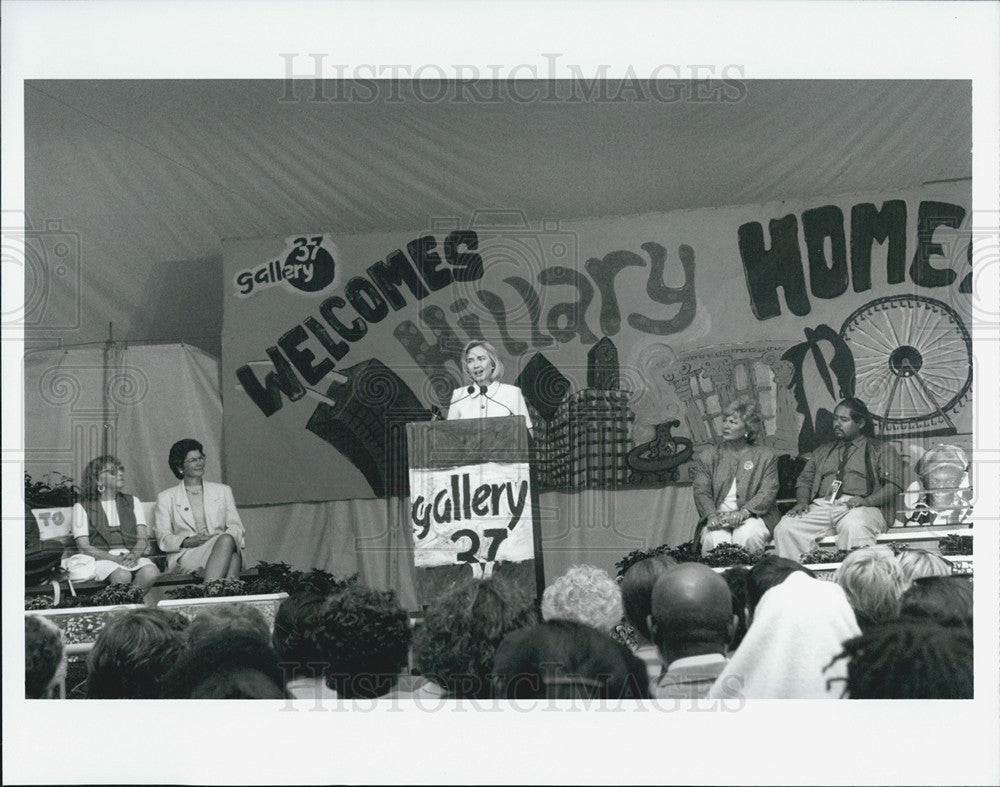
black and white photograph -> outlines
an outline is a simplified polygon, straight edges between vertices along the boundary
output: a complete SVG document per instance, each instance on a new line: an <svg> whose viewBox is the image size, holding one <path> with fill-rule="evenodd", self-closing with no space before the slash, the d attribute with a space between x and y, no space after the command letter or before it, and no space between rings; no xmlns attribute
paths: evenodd
<svg viewBox="0 0 1000 787"><path fill-rule="evenodd" d="M1000 3L684 3L94 3L3 3L4 769L12 783L817 783L994 783L1000 778L998 377L1000 338Z"/></svg>

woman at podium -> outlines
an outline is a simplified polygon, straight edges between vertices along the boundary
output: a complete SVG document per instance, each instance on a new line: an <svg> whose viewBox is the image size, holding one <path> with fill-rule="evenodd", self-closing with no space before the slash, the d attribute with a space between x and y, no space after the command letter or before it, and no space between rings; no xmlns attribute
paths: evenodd
<svg viewBox="0 0 1000 787"><path fill-rule="evenodd" d="M467 385L454 390L449 407L447 420L524 415L526 427L531 430L532 422L520 388L500 382L505 368L493 345L484 341L472 341L464 348L462 356Z"/></svg>

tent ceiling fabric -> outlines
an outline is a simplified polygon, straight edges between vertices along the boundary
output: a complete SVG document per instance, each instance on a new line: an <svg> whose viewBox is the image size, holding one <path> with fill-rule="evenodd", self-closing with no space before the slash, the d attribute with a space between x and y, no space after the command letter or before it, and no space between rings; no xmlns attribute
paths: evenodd
<svg viewBox="0 0 1000 787"><path fill-rule="evenodd" d="M221 238L282 235L317 229L345 234L428 229L435 218L469 219L475 210L517 209L532 221L659 212L898 188L971 175L971 86L965 81L749 81L738 101L519 102L510 98L496 103L421 100L401 85L402 101L388 102L385 82L376 102L311 101L313 82L296 82L294 101L283 100L285 81L45 81L25 83L27 216L35 229L54 219L81 236L82 324L75 332L50 333L68 343L105 339L109 320L119 338L163 340L221 333Z"/></svg>

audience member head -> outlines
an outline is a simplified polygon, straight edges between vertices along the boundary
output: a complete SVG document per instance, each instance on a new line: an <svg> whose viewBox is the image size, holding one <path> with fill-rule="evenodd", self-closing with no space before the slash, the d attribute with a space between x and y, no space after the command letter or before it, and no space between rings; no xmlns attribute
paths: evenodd
<svg viewBox="0 0 1000 787"><path fill-rule="evenodd" d="M746 633L748 624L747 615L747 581L749 570L742 566L734 566L725 570L721 575L729 587L733 613L736 617L736 629L729 647L730 650L736 650Z"/></svg>
<svg viewBox="0 0 1000 787"><path fill-rule="evenodd" d="M321 614L325 601L325 597L316 593L306 591L293 594L282 602L275 616L272 640L272 645L284 664L293 671L302 670L308 673L312 669L316 669L325 659L320 635L321 627Z"/></svg>
<svg viewBox="0 0 1000 787"><path fill-rule="evenodd" d="M88 657L87 697L94 699L153 699L159 696L164 678L185 649L185 629L188 621L182 616L155 608L133 610L115 618L101 630Z"/></svg>
<svg viewBox="0 0 1000 787"><path fill-rule="evenodd" d="M50 621L35 615L26 615L25 620L25 698L30 699L45 698L55 683L59 682L66 672L66 655L60 630Z"/></svg>
<svg viewBox="0 0 1000 787"><path fill-rule="evenodd" d="M284 699L286 695L284 688L284 677L277 655L268 643L257 636L237 629L226 631L214 631L191 643L164 678L161 696L170 699Z"/></svg>
<svg viewBox="0 0 1000 787"><path fill-rule="evenodd" d="M678 563L675 559L666 555L655 555L644 559L630 566L621 579L620 589L625 617L632 627L646 640L652 640L648 627L648 618L651 613L652 590L657 578Z"/></svg>
<svg viewBox="0 0 1000 787"><path fill-rule="evenodd" d="M746 606L747 626L752 625L753 616L762 597L766 591L784 582L792 573L801 571L811 577L815 577L815 573L795 561L773 555L766 555L750 569L746 579Z"/></svg>
<svg viewBox="0 0 1000 787"><path fill-rule="evenodd" d="M578 565L572 567L544 590L540 611L544 620L563 619L581 622L607 633L621 620L623 613L621 587L603 570L590 565Z"/></svg>
<svg viewBox="0 0 1000 787"><path fill-rule="evenodd" d="M396 684L400 672L406 664L411 640L409 617L399 604L395 592L375 590L356 583L352 583L331 593L316 614L316 647L326 665L326 684L344 698L374 698L388 693Z"/></svg>
<svg viewBox="0 0 1000 787"><path fill-rule="evenodd" d="M844 695L852 699L973 699L973 644L971 630L963 627L951 628L939 625L930 620L900 619L875 627L858 637L845 642L843 651L835 660L847 658L847 674Z"/></svg>
<svg viewBox="0 0 1000 787"><path fill-rule="evenodd" d="M550 620L512 633L505 638L496 651L494 677L496 696L508 699L639 699L648 697L648 678L644 663L607 634L585 624L568 620Z"/></svg>
<svg viewBox="0 0 1000 787"><path fill-rule="evenodd" d="M904 587L909 587L912 582L919 578L933 576L950 576L952 571L951 563L938 554L923 549L911 549L900 550L896 558L903 579Z"/></svg>
<svg viewBox="0 0 1000 787"><path fill-rule="evenodd" d="M114 471L113 475L120 470L124 472L124 465L116 456L105 454L92 459L85 467L81 484L81 496L86 499L98 499L103 491L100 475L106 471Z"/></svg>
<svg viewBox="0 0 1000 787"><path fill-rule="evenodd" d="M747 699L821 699L838 697L841 692L828 684L827 679L847 675L842 663L831 673L823 673L841 650L844 642L860 633L853 611L842 588L835 583L816 579L801 571L793 571L785 580L763 594L745 637L707 694L708 699L738 698Z"/></svg>
<svg viewBox="0 0 1000 787"><path fill-rule="evenodd" d="M899 599L904 587L902 574L891 550L886 547L873 546L849 552L835 572L834 579L844 590L855 613L858 624L864 630L870 626L882 623L895 618L899 612Z"/></svg>
<svg viewBox="0 0 1000 787"><path fill-rule="evenodd" d="M257 608L248 604L238 603L208 605L190 622L187 632L188 642L193 642L212 635L238 632L257 637L267 642L271 639L270 627L262 612Z"/></svg>
<svg viewBox="0 0 1000 787"><path fill-rule="evenodd" d="M204 450L203 446L199 441L189 438L180 440L174 443L169 451L168 460L169 467L173 473L178 479L182 479L184 476L183 472L184 462L190 452L196 451L204 455Z"/></svg>
<svg viewBox="0 0 1000 787"><path fill-rule="evenodd" d="M931 620L946 627L965 626L971 628L973 619L973 587L971 582L963 577L949 576L934 576L916 579L900 598L900 617Z"/></svg>
<svg viewBox="0 0 1000 787"><path fill-rule="evenodd" d="M487 698L491 695L490 675L493 669L493 656L498 645L507 634L538 622L533 593L514 581L498 575L481 581L464 577L435 599L426 610L422 626L416 632L415 659L423 675L437 683L452 697Z"/></svg>
<svg viewBox="0 0 1000 787"><path fill-rule="evenodd" d="M679 658L714 653L725 653L734 634L736 622L732 609L730 590L725 580L710 568L700 563L685 563L675 567L658 578L654 587L652 596L651 633L666 665Z"/></svg>

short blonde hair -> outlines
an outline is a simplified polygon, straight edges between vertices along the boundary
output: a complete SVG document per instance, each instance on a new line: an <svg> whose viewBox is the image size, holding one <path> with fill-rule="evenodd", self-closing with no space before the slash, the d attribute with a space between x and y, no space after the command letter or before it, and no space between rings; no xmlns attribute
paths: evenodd
<svg viewBox="0 0 1000 787"><path fill-rule="evenodd" d="M843 588L861 626L885 622L898 616L900 605L899 599L905 588L902 572L894 554L887 546L871 546L855 550L848 554L834 574L834 581Z"/></svg>
<svg viewBox="0 0 1000 787"><path fill-rule="evenodd" d="M740 396L732 401L723 411L723 417L733 414L738 414L743 421L747 430L746 439L748 443L753 444L759 435L764 434L764 425L758 404L748 396Z"/></svg>
<svg viewBox="0 0 1000 787"><path fill-rule="evenodd" d="M501 378L504 373L504 365L495 348L491 343L484 341L470 341L464 348L462 352L462 365L467 381L471 382L473 378L469 370L467 359L469 352L476 347L480 347L486 352L492 363L492 369L489 378L491 383Z"/></svg>
<svg viewBox="0 0 1000 787"><path fill-rule="evenodd" d="M578 621L607 633L622 620L623 612L621 589L606 571L591 565L578 565L572 567L562 576L558 578L544 591L541 606L542 617L545 621L558 619Z"/></svg>
<svg viewBox="0 0 1000 787"><path fill-rule="evenodd" d="M918 578L933 576L949 576L953 573L951 563L939 555L922 549L904 549L896 557L906 589Z"/></svg>

